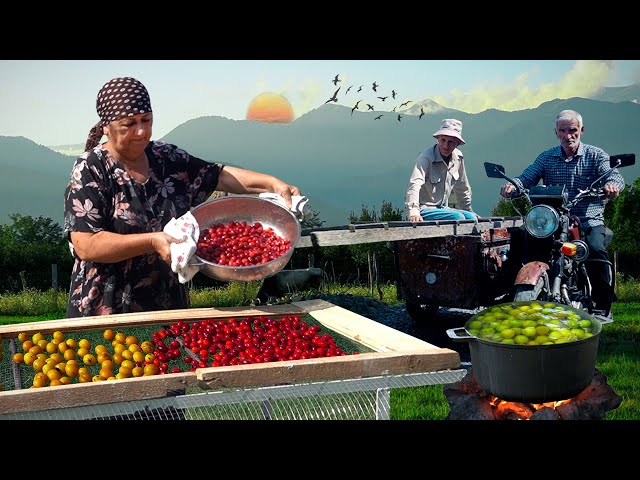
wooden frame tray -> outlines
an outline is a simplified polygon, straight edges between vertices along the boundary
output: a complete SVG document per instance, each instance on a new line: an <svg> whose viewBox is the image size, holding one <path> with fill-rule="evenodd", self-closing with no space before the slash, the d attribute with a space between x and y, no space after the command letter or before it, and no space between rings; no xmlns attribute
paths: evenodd
<svg viewBox="0 0 640 480"><path fill-rule="evenodd" d="M165 397L184 394L187 388L215 389L281 385L324 381L449 370L460 368L460 357L457 351L438 347L323 300L309 300L282 305L271 305L256 307L201 308L112 315L56 320L0 326L0 334L5 338L14 338L22 331L31 335L38 332L45 334L59 330L65 332L154 325L165 325L181 319L187 322L213 318L225 318L261 315L310 315L324 327L368 348L373 352L342 356L220 367L201 368L193 372L148 376L108 381L6 391L0 392L0 414L63 408Z"/></svg>

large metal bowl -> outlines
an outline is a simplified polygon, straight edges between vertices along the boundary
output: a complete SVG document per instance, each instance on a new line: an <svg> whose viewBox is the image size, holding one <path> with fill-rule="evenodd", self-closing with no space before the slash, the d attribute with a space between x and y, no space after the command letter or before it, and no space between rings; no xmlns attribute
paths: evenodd
<svg viewBox="0 0 640 480"><path fill-rule="evenodd" d="M259 265L235 267L216 264L203 259L196 254L197 263L202 273L214 279L227 282L236 281L250 281L263 279L274 275L284 268L289 261L301 234L301 227L299 221L291 211L272 200L249 195L230 195L207 201L195 207L191 212L197 221L201 231L219 223L226 224L232 221L240 222L245 221L249 224L260 222L265 228L270 227L280 236L289 240L291 247L287 253L276 259Z"/></svg>

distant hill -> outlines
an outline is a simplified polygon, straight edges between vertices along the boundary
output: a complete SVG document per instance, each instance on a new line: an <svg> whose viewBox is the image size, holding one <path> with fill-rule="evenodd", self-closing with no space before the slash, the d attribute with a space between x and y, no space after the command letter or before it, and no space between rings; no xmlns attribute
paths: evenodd
<svg viewBox="0 0 640 480"><path fill-rule="evenodd" d="M67 145L47 146L52 150L58 153L75 157L83 153L84 149L84 144L74 144L72 145Z"/></svg>
<svg viewBox="0 0 640 480"><path fill-rule="evenodd" d="M363 205L378 210L383 200L403 209L404 195L410 173L419 151L436 143L432 135L439 127L442 118L453 117L462 120L466 144L462 147L473 192L474 211L487 216L499 200L500 180L486 178L482 162L489 161L503 164L508 175L516 176L544 149L558 145L553 130L556 112L569 108L579 111L585 119L584 142L600 146L610 153L640 153L640 136L636 134L640 119L640 105L629 101L614 102L579 98L547 102L534 109L511 112L489 110L474 115L441 107L421 117L403 113L399 122L396 112L352 111L349 107L332 104L323 105L303 115L290 124L273 124L211 116L193 119L178 126L161 139L180 146L193 155L275 175L300 187L310 200L309 205L328 226L348 224L349 212L359 213ZM64 191L75 156L60 154L21 137L0 137L0 163L3 173L0 180L0 223L7 223L9 212L48 217L62 224ZM628 185L640 175L640 163L621 171Z"/></svg>
<svg viewBox="0 0 640 480"><path fill-rule="evenodd" d="M0 136L0 164L2 171L0 178L0 224L10 223L9 214L14 213L36 217L41 216L50 218L62 225L63 213L63 191L68 181L74 157L62 155L23 137L8 137Z"/></svg>
<svg viewBox="0 0 640 480"><path fill-rule="evenodd" d="M619 87L605 87L589 98L596 100L612 102L619 102L630 101L636 103L640 103L640 83L627 86Z"/></svg>

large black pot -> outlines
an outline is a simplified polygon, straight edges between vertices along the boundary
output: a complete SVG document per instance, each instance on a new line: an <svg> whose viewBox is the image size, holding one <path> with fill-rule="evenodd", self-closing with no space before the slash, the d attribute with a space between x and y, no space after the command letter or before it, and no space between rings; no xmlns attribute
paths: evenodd
<svg viewBox="0 0 640 480"><path fill-rule="evenodd" d="M529 403L542 403L567 399L574 397L587 387L593 379L602 324L613 321L602 317L597 318L581 310L573 309L564 307L579 314L581 318L591 320L593 336L572 342L544 345L534 345L504 344L482 339L470 334L466 327L446 330L448 335L453 341L468 341L473 371L476 380L483 389L502 400ZM476 314L467 321L466 326L485 311ZM531 302L512 302L504 305L519 305Z"/></svg>

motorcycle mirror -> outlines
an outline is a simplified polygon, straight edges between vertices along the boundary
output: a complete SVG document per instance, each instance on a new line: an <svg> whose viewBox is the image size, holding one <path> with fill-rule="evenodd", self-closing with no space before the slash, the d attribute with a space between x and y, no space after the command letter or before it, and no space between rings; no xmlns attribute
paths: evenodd
<svg viewBox="0 0 640 480"><path fill-rule="evenodd" d="M635 154L631 153L626 154L622 154L610 156L610 167L613 168L623 167L633 165L635 164Z"/></svg>
<svg viewBox="0 0 640 480"><path fill-rule="evenodd" d="M484 162L485 171L488 178L505 178L505 168L501 165L495 164L487 162Z"/></svg>

